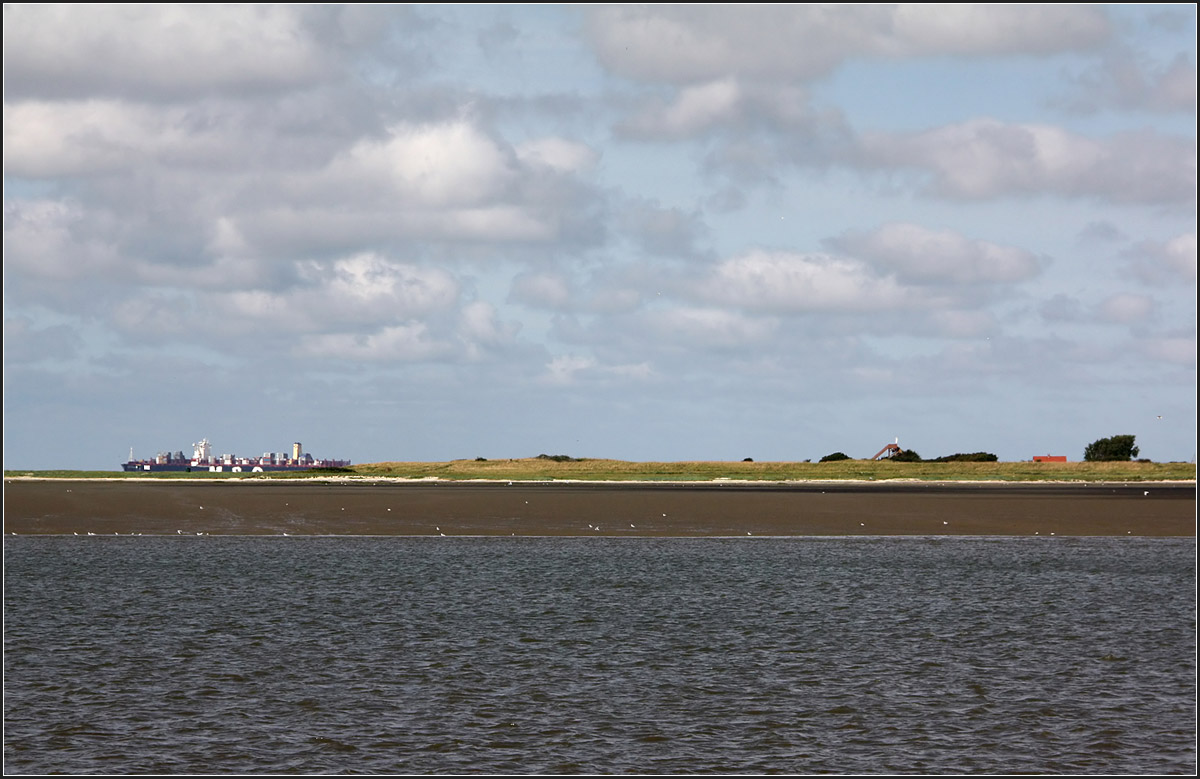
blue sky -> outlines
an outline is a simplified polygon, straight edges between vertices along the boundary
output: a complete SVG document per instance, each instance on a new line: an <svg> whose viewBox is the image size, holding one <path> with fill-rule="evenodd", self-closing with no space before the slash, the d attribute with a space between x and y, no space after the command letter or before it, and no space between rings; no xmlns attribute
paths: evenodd
<svg viewBox="0 0 1200 779"><path fill-rule="evenodd" d="M283 451L299 439L315 456L369 461L525 457L542 453L641 460L814 460L834 451L867 458L893 439L927 457L988 450L1009 461L1056 453L1078 460L1093 439L1134 433L1144 458L1194 461L1196 448L1196 22L1194 5L832 6L54 6L4 6L4 467L114 469L128 455L181 449L206 436L220 453Z"/></svg>

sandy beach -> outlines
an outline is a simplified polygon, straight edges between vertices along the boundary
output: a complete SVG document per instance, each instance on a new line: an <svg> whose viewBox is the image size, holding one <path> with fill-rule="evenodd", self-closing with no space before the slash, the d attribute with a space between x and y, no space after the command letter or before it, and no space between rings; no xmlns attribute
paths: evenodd
<svg viewBox="0 0 1200 779"><path fill-rule="evenodd" d="M5 479L3 532L12 534L277 535L615 536L636 537L889 535L1196 536L1196 492L1194 483L997 483L861 482L753 483L731 482L679 483L537 483L340 480L314 482Z"/></svg>

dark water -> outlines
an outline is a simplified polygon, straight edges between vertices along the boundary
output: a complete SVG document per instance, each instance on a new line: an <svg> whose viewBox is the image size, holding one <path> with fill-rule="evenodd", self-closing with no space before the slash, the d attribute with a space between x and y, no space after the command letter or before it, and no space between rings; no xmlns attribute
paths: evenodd
<svg viewBox="0 0 1200 779"><path fill-rule="evenodd" d="M321 773L819 773L1192 773L1196 768L1196 600L1195 539L985 539L981 538L623 539L6 537L5 542L5 771L12 773Z"/></svg>

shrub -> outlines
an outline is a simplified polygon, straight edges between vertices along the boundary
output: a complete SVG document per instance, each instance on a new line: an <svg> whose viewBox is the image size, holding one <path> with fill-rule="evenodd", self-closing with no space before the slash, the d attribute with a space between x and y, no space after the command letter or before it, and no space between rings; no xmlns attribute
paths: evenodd
<svg viewBox="0 0 1200 779"><path fill-rule="evenodd" d="M844 453L839 451L826 455L819 460L820 463L838 461L852 459Z"/></svg>
<svg viewBox="0 0 1200 779"><path fill-rule="evenodd" d="M903 450L887 459L891 461L902 462L921 462L922 459L918 453L912 450Z"/></svg>
<svg viewBox="0 0 1200 779"><path fill-rule="evenodd" d="M994 462L998 461L997 455L985 452L967 453L969 454L957 453L952 455L939 457L928 462Z"/></svg>
<svg viewBox="0 0 1200 779"><path fill-rule="evenodd" d="M1107 438L1099 439L1086 447L1084 453L1084 461L1128 461L1137 457L1139 450L1134 444L1135 435L1117 435Z"/></svg>

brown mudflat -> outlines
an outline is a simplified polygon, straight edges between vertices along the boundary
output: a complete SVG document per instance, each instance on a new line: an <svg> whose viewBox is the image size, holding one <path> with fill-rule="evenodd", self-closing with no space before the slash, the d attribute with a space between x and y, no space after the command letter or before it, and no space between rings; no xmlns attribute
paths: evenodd
<svg viewBox="0 0 1200 779"><path fill-rule="evenodd" d="M11 479L4 484L4 532L22 534L82 534L380 535L616 536L633 537L872 535L1196 536L1196 490L1193 484L902 483L674 484L622 483L570 483L222 482L218 483L36 480Z"/></svg>

